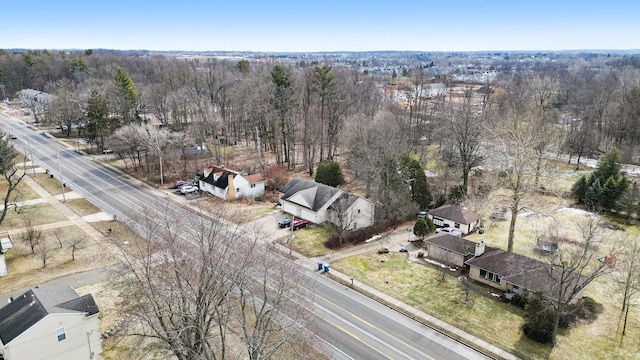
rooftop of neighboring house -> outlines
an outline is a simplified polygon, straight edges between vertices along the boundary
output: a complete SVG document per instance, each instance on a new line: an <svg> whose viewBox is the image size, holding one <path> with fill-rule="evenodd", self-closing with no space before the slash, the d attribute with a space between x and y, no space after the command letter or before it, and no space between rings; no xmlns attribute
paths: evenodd
<svg viewBox="0 0 640 360"><path fill-rule="evenodd" d="M476 221L480 219L480 216L476 213L458 205L444 205L429 211L430 215L453 221L457 223L464 224L471 224Z"/></svg>
<svg viewBox="0 0 640 360"><path fill-rule="evenodd" d="M0 310L0 340L6 345L46 316L55 313L81 313L87 316L93 315L99 312L98 308L91 294L80 296L69 286L36 286L18 297L2 308Z"/></svg>
<svg viewBox="0 0 640 360"><path fill-rule="evenodd" d="M425 239L424 242L435 245L442 248L446 249L455 253L463 255L475 254L475 250L478 243L447 233L438 233ZM491 247L485 246L485 254L492 251L498 250L498 248Z"/></svg>
<svg viewBox="0 0 640 360"><path fill-rule="evenodd" d="M336 188L305 179L294 177L283 187L280 190L282 200L289 201L316 211L325 206L328 201L334 197L337 193L343 191Z"/></svg>

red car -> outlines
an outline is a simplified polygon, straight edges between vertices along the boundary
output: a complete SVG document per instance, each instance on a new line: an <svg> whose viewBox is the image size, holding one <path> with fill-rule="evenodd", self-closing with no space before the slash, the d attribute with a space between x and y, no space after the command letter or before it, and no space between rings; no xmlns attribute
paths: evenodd
<svg viewBox="0 0 640 360"><path fill-rule="evenodd" d="M308 220L302 219L295 219L293 222L292 226L292 230L294 231L298 229L306 227L309 222Z"/></svg>

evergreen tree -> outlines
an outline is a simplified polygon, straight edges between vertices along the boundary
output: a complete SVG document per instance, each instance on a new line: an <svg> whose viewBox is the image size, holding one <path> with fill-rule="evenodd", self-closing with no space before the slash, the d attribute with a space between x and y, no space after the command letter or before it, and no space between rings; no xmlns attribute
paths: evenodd
<svg viewBox="0 0 640 360"><path fill-rule="evenodd" d="M109 115L109 111L106 102L96 90L92 90L90 97L87 103L87 113L86 111L87 121L86 138L88 143L92 143L99 138L99 142L100 150L103 150L104 144L104 138L105 132L109 127L110 123L108 115Z"/></svg>
<svg viewBox="0 0 640 360"><path fill-rule="evenodd" d="M139 94L137 92L134 82L128 74L123 68L118 68L114 76L114 82L118 91L119 99L118 110L124 120L132 121L133 120L139 120L138 111Z"/></svg>
<svg viewBox="0 0 640 360"><path fill-rule="evenodd" d="M595 179L595 181L589 186L585 192L584 201L585 206L589 209L598 209L599 207L603 192L603 188L602 187L599 179Z"/></svg>
<svg viewBox="0 0 640 360"><path fill-rule="evenodd" d="M430 218L426 217L417 220L414 226L413 233L422 240L427 236L435 232L435 226L433 222Z"/></svg>
<svg viewBox="0 0 640 360"><path fill-rule="evenodd" d="M555 317L555 310L544 301L544 299L537 295L533 294L529 296L527 304L525 307L525 322L522 328L525 335L528 337L541 343L548 343L552 342L552 332L554 327Z"/></svg>
<svg viewBox="0 0 640 360"><path fill-rule="evenodd" d="M623 191L616 204L616 210L620 212L624 212L627 214L627 218L630 219L634 216L638 216L640 212L640 189L637 182L635 180L630 187L628 187Z"/></svg>
<svg viewBox="0 0 640 360"><path fill-rule="evenodd" d="M601 210L609 210L615 207L617 201L628 186L628 182L625 176L621 174L622 164L622 159L618 150L614 148L603 155L599 161L595 171L586 179L584 175L573 184L572 193L578 204L584 203L588 208L597 208Z"/></svg>
<svg viewBox="0 0 640 360"><path fill-rule="evenodd" d="M319 165L316 171L315 181L319 183L334 187L336 187L344 184L345 182L343 174L339 164L334 161L322 161Z"/></svg>
<svg viewBox="0 0 640 360"><path fill-rule="evenodd" d="M576 182L572 187L571 192L575 199L577 204L582 204L584 201L585 194L587 189L589 185L587 181L587 177L583 174Z"/></svg>
<svg viewBox="0 0 640 360"><path fill-rule="evenodd" d="M407 181L411 183L411 199L418 205L420 209L427 209L431 204L433 200L424 170L418 160L407 157L402 161L404 162L403 171Z"/></svg>

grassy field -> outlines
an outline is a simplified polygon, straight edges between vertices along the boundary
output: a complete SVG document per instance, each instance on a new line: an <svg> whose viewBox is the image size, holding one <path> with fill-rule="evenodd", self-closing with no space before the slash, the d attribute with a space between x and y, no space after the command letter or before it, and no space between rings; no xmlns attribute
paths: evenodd
<svg viewBox="0 0 640 360"><path fill-rule="evenodd" d="M295 251L308 257L314 257L327 254L332 251L324 246L323 242L335 232L330 226L311 226L298 231L294 232L295 237L293 244L293 248Z"/></svg>
<svg viewBox="0 0 640 360"><path fill-rule="evenodd" d="M439 271L429 266L406 262L405 254L388 254L382 255L372 252L332 262L333 268L375 288L425 312L447 322L514 354L525 359L597 359L620 358L628 359L639 358L640 336L640 320L636 314L626 337L624 346L618 347L617 325L618 327L616 308L602 288L602 283L592 284L585 295L591 296L599 302L605 304L605 312L592 324L581 324L572 329L562 331L559 338L560 344L555 347L539 344L525 337L520 330L524 320L522 310L512 305L471 292L467 302L464 285L449 276L442 283L438 279Z"/></svg>
<svg viewBox="0 0 640 360"><path fill-rule="evenodd" d="M114 263L112 255L104 245L95 241L79 228L75 226L68 226L59 228L42 230L42 238L50 252L50 257L47 261L47 266L43 267L42 261L38 254L32 254L28 244L22 241L20 235L12 236L14 248L8 250L5 254L8 270L8 276L2 278L3 291L9 291L40 284L59 277L88 270L102 268ZM83 239L75 253L75 260L72 262L70 242L79 239Z"/></svg>
<svg viewBox="0 0 640 360"><path fill-rule="evenodd" d="M15 196L15 202L20 202L40 198L40 196L29 186L23 181L16 187L16 189L12 196ZM7 185L6 181L0 181L0 194L6 194L7 189Z"/></svg>
<svg viewBox="0 0 640 360"><path fill-rule="evenodd" d="M52 178L49 174L41 173L37 173L34 175L32 174L28 175L48 192L53 195L62 194L62 190L60 181L56 178ZM64 191L71 191L70 187L66 187Z"/></svg>
<svg viewBox="0 0 640 360"><path fill-rule="evenodd" d="M7 212L7 216L2 224L2 229L21 228L27 226L27 219L30 219L30 224L35 226L66 220L66 217L58 211L51 205L47 204L39 204L37 205L32 205L22 206L18 208L18 212L11 210Z"/></svg>
<svg viewBox="0 0 640 360"><path fill-rule="evenodd" d="M102 210L87 200L83 198L78 199L69 199L65 201L65 205L75 212L78 216L84 216L97 213Z"/></svg>

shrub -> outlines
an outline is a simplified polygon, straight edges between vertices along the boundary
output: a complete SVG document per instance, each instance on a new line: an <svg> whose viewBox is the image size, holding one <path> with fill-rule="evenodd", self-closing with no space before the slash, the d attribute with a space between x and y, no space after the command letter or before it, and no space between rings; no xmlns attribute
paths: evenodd
<svg viewBox="0 0 640 360"><path fill-rule="evenodd" d="M513 296L510 301L511 304L520 308L524 309L527 303L527 298L516 294L516 295Z"/></svg>

